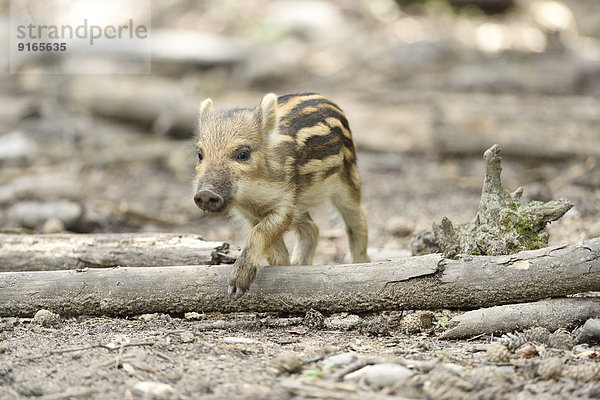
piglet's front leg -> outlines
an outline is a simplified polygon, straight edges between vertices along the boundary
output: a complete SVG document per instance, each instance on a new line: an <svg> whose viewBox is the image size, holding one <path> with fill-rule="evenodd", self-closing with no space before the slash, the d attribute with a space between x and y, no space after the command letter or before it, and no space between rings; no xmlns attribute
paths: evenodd
<svg viewBox="0 0 600 400"><path fill-rule="evenodd" d="M275 241L280 239L284 233L288 230L293 218L293 212L287 207L280 207L268 214L259 222L254 226L246 239L239 257L234 264L234 269L228 279L228 294L236 299L240 298L248 289L254 280L256 275L257 269L263 256Z"/></svg>

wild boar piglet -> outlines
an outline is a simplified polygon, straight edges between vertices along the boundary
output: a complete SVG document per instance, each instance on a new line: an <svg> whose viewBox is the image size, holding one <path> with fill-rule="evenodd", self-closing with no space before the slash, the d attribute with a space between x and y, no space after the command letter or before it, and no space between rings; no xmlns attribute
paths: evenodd
<svg viewBox="0 0 600 400"><path fill-rule="evenodd" d="M347 119L339 107L324 96L314 93L292 94L277 97L273 92L264 96L257 108L237 108L216 112L211 99L204 100L201 104L196 142L197 158L194 181L195 189L194 201L197 206L208 213L234 212L249 222L251 229L243 244L241 253L228 280L228 294L237 298L244 294L255 279L257 268L265 256L270 265L312 264L319 236L319 230L309 213L309 209L329 201L341 214L344 221L353 262L368 262L367 249L368 238L366 217L361 202L361 187L356 161L355 146ZM289 230L295 232L296 242L290 257L282 236Z"/></svg>

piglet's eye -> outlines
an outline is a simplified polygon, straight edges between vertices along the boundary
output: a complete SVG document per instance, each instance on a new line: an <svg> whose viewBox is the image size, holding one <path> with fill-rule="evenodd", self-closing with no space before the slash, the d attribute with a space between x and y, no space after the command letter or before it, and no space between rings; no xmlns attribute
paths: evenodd
<svg viewBox="0 0 600 400"><path fill-rule="evenodd" d="M236 160L239 161L245 161L249 160L250 156L250 151L246 150L241 150L236 156Z"/></svg>

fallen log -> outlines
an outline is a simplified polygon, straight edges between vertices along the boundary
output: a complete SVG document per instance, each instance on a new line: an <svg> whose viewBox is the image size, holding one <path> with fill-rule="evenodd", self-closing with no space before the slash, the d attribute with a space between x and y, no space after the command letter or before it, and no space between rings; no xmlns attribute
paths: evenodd
<svg viewBox="0 0 600 400"><path fill-rule="evenodd" d="M508 256L470 256L455 260L444 259L438 254L410 257L366 264L311 266L273 266L260 268L255 282L245 297L237 302L226 296L227 279L232 266L192 266L91 269L80 271L0 272L0 316L31 316L42 307L65 316L74 315L129 315L157 312L165 313L204 312L232 312L239 311L303 313L313 308L324 313L348 311L355 313L404 309L469 309L536 300L600 289L600 238L595 238L581 245L559 246L523 252Z"/></svg>
<svg viewBox="0 0 600 400"><path fill-rule="evenodd" d="M521 304L511 304L470 311L452 318L448 324L448 329L440 336L445 339L460 339L478 336L483 334L504 333L536 327L542 327L552 331L561 328L573 327L582 323L590 318L600 316L600 298L556 298Z"/></svg>
<svg viewBox="0 0 600 400"><path fill-rule="evenodd" d="M230 249L228 243L205 241L199 235L183 234L133 234L87 234L83 235L65 234L39 235L22 235L0 234L0 271L69 270L89 267L100 268L121 266L126 267L187 265L233 263L240 250Z"/></svg>

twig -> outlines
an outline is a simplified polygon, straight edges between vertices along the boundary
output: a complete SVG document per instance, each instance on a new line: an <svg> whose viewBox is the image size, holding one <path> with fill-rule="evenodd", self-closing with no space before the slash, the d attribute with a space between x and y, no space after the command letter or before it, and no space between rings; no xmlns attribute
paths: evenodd
<svg viewBox="0 0 600 400"><path fill-rule="evenodd" d="M117 356L115 360L115 369L117 369L119 368L119 364L121 363L123 355L124 345L122 344L119 348L119 350Z"/></svg>
<svg viewBox="0 0 600 400"><path fill-rule="evenodd" d="M358 360L348 365L341 370L332 376L335 380L340 381L347 375L364 367L370 364L365 361L367 360L361 359Z"/></svg>
<svg viewBox="0 0 600 400"><path fill-rule="evenodd" d="M481 333L481 334L476 335L467 339L467 341L472 341L477 339L481 337L486 335L485 333Z"/></svg>

